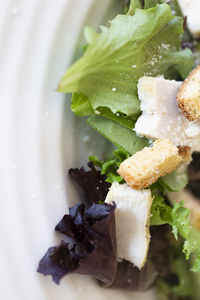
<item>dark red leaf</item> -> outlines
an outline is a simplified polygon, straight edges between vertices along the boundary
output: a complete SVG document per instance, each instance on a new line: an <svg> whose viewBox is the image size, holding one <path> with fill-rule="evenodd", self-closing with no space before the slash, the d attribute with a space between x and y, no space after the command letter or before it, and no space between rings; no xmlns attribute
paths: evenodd
<svg viewBox="0 0 200 300"><path fill-rule="evenodd" d="M158 275L158 273L153 265L150 261L147 262L144 267L140 270L131 263L125 260L119 263L118 262L118 267L116 276L112 286L114 288L122 288L127 290L140 291L144 291L151 287L153 284L155 280Z"/></svg>
<svg viewBox="0 0 200 300"><path fill-rule="evenodd" d="M117 257L116 240L114 206L107 204L93 204L87 211L84 204L80 203L70 209L69 215L65 215L56 227L56 230L64 234L73 239L74 243L72 249L69 249L69 245L63 242L58 246L50 248L41 260L37 271L45 275L52 275L53 280L58 283L63 276L69 273L74 273L92 276L94 278L104 283L105 287L111 285L115 276L117 268Z"/></svg>
<svg viewBox="0 0 200 300"><path fill-rule="evenodd" d="M69 172L70 177L72 177L83 191L86 197L90 204L95 203L102 203L104 202L110 186L112 185L104 180L106 180L106 176L105 175L101 175L101 172L97 170L94 166L92 162L89 162L88 165L90 169L87 172L84 167L80 168L70 169Z"/></svg>

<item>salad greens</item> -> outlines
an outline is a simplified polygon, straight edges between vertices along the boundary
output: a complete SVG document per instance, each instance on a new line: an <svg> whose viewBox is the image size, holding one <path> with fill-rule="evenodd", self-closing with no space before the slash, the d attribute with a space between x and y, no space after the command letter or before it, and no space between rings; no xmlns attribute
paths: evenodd
<svg viewBox="0 0 200 300"><path fill-rule="evenodd" d="M124 150L124 146L120 148L113 151L114 157L112 157L104 162L95 156L91 156L90 155L89 160L93 162L95 166L99 167L101 170L101 174L106 174L107 178L106 181L112 183L116 181L122 183L120 182L124 182L121 176L117 173L117 169L118 169L122 161L126 159L131 155L128 151ZM179 165L177 169L173 171L169 174L165 176L160 178L158 182L165 190L173 192L178 192L184 189L188 182L188 172L187 165L183 164ZM126 141L125 144L126 146ZM119 157L118 155L119 152Z"/></svg>
<svg viewBox="0 0 200 300"><path fill-rule="evenodd" d="M74 93L72 97L71 104L71 109L75 115L76 114L78 116L86 116L95 114L93 109L88 98L84 95L80 93Z"/></svg>
<svg viewBox="0 0 200 300"><path fill-rule="evenodd" d="M148 140L145 138L141 138L137 136L135 132L120 124L109 119L104 118L100 116L92 116L88 118L88 124L98 131L100 133L115 145L115 146L120 147L125 150L131 154L133 154L142 149L146 146L148 145Z"/></svg>
<svg viewBox="0 0 200 300"><path fill-rule="evenodd" d="M117 147L105 161L94 156L89 157L89 171L83 167L79 169L70 169L69 174L82 189L89 209L82 203L70 209L69 215L65 215L55 229L71 238L74 244L71 249L67 243L63 242L58 246L50 248L40 262L38 271L45 275L51 274L54 281L58 283L61 277L70 272L90 275L99 280L106 286L126 287L135 290L144 290L155 283L157 287L160 299L165 300L199 299L196 282L195 274L200 271L200 231L191 227L189 217L190 211L184 207L184 203L169 203L165 191L177 192L183 190L188 182L188 166L183 163L175 170L169 174L161 178L154 184L150 186L154 198L151 210L151 241L148 260L144 268L140 270L127 261L117 262L114 220L115 205L107 206L104 202L110 186L114 182L124 183L123 179L117 172L120 165L127 158L151 143L148 139L137 136L134 130L135 124L141 113L137 90L138 79L143 76L153 76L162 75L170 79L184 79L194 66L194 56L188 46L192 49L196 47L192 43L190 34L183 29L184 22L177 1L151 0L132 0L126 7L126 14L117 16L110 22L108 27L100 26L100 32L96 32L90 27L85 28L85 36L87 43L83 48L83 56L65 73L58 86L58 92L72 93L71 109L76 116L88 116L87 123L109 141ZM110 267L105 269L105 258ZM130 281L130 276L134 276L134 280ZM106 238L110 243L105 245Z"/></svg>
<svg viewBox="0 0 200 300"><path fill-rule="evenodd" d="M186 164L182 163L182 164L178 166L176 170L173 171L165 176L160 178L160 180L159 180L161 184L167 190L174 192L178 192L184 189L186 186L188 182L188 167Z"/></svg>
<svg viewBox="0 0 200 300"><path fill-rule="evenodd" d="M137 8L140 9L142 8L142 4L140 0L132 0L130 3L130 4L127 10L127 14L132 16L133 14L134 16L135 11Z"/></svg>
<svg viewBox="0 0 200 300"><path fill-rule="evenodd" d="M193 265L191 270L195 272L200 272L200 232L191 226L189 218L189 213L190 213L189 209L183 207L184 202L178 203L173 203L172 207L166 202L164 198L163 191L159 194L157 189L158 185L156 185L156 190L154 185L152 188L152 193L154 196L154 198L151 210L152 215L151 220L151 225L159 225L168 224L172 226L172 231L176 239L178 239L178 234L185 240L183 248L183 252L185 253L187 259L189 259L191 254L193 255Z"/></svg>
<svg viewBox="0 0 200 300"><path fill-rule="evenodd" d="M81 58L68 70L59 83L58 91L63 92L73 92L84 94L88 99L93 110L98 113L99 107L107 107L114 113L120 112L128 116L137 116L140 111L140 104L137 95L137 82L140 77L145 75L154 76L165 73L171 68L175 69L184 77L188 74L193 65L193 61L191 53L189 49L181 50L181 36L183 32L183 22L182 18L172 16L170 8L166 3L146 10L140 9L136 9L134 16L126 15L119 15L111 21L109 27L101 27L101 33L96 33L92 28L86 28L85 33L86 38L89 45Z"/></svg>
<svg viewBox="0 0 200 300"><path fill-rule="evenodd" d="M106 162L100 160L95 156L91 156L90 155L89 160L93 162L95 166L100 168L101 169L101 173L102 175L106 174L106 181L111 183L116 182L123 183L124 181L122 177L117 173L117 169L118 169L122 161L123 161L129 157L129 153L126 151L122 149L117 149L113 151L114 157L105 161Z"/></svg>
<svg viewBox="0 0 200 300"><path fill-rule="evenodd" d="M163 1L144 1L144 8L151 7L150 9L137 9L142 7L142 3L138 0L133 0L130 4L129 10L127 15L118 15L115 19L110 22L110 27L102 27L100 33L96 33L89 27L85 32L86 38L88 43L84 48L84 54L66 73L60 82L58 90L62 92L73 92L71 108L74 113L79 116L89 116L88 123L91 126L117 147L125 150L131 155L148 145L147 139L138 137L133 130L136 121L140 113L139 102L137 95L137 82L140 77L144 75L155 76L159 74L164 74L176 77L178 73L184 78L192 68L193 64L192 52L189 49L181 50L181 42L183 30L183 22L182 17L172 16L169 5L164 4L152 7ZM178 169L161 179L162 184L168 189L172 191L179 191L188 183L187 169L179 168ZM115 177L120 181L120 177L115 173Z"/></svg>
<svg viewBox="0 0 200 300"><path fill-rule="evenodd" d="M189 265L187 261L185 261L184 257L181 253L181 241L175 243L171 237L166 256L169 267L169 271L170 275L163 277L159 277L156 284L157 285L158 297L159 300L176 300L183 299L187 300L192 299L199 300L198 291L198 284L195 278L195 274L189 271Z"/></svg>

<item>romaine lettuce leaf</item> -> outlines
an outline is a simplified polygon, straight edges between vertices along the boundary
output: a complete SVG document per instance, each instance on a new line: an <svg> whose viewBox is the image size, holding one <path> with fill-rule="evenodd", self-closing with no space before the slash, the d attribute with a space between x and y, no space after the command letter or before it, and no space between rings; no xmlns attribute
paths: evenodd
<svg viewBox="0 0 200 300"><path fill-rule="evenodd" d="M99 116L101 116L112 120L119 123L120 124L131 130L135 127L135 122L136 120L131 117L128 117L120 113L114 114L111 112L109 108L104 107L100 107L98 110L99 112Z"/></svg>
<svg viewBox="0 0 200 300"><path fill-rule="evenodd" d="M137 136L135 132L110 119L107 119L103 117L99 116L90 116L88 119L88 124L91 126L101 134L112 143L116 146L123 149L132 155L139 151L149 144L148 140L145 138L141 138Z"/></svg>
<svg viewBox="0 0 200 300"><path fill-rule="evenodd" d="M96 115L104 117L112 120L117 122L131 130L134 128L135 124L136 118L130 117L125 116L124 114L120 113L113 114L109 108L105 107L99 107L98 110L94 111L91 106L90 103L89 99L81 93L73 93L72 97L71 110L78 116L85 116Z"/></svg>
<svg viewBox="0 0 200 300"><path fill-rule="evenodd" d="M142 8L142 4L140 0L131 0L130 3L129 8L127 14L133 16L135 12L135 11L138 7L140 9Z"/></svg>
<svg viewBox="0 0 200 300"><path fill-rule="evenodd" d="M182 29L182 18L172 16L170 8L167 4L162 4L147 10L136 9L134 16L123 15L119 15L110 22L110 27L101 27L101 32L97 33L90 28L86 30L86 37L89 44L83 56L66 72L59 84L58 90L61 92L73 92L82 93L89 99L91 106L94 111L100 107L108 107L113 113L120 112L129 115L138 115L140 109L137 94L137 82L140 77L144 75L155 76L159 74L164 74L169 68L182 66L182 76L186 76L191 69L193 64L191 53L188 49L180 51Z"/></svg>
<svg viewBox="0 0 200 300"><path fill-rule="evenodd" d="M165 176L160 178L159 182L163 185L164 188L170 191L177 192L178 192L184 189L188 182L188 167L186 164L182 164L178 166L178 168Z"/></svg>
<svg viewBox="0 0 200 300"><path fill-rule="evenodd" d="M74 114L78 116L84 116L95 115L94 111L91 105L89 100L84 94L80 93L73 93L71 103L71 109Z"/></svg>

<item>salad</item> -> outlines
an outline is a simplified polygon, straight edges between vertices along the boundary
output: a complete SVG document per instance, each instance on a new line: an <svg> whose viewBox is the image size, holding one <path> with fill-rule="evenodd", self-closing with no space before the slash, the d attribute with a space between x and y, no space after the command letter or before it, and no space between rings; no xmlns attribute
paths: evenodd
<svg viewBox="0 0 200 300"><path fill-rule="evenodd" d="M156 289L158 299L191 300L200 299L200 166L200 81L199 52L200 22L195 17L200 5L199 1L173 0L169 1L159 0L133 0L124 2L124 14L119 14L105 26L101 26L98 33L89 27L85 27L85 36L87 43L83 47L83 55L72 65L59 82L58 91L64 93L72 93L71 108L74 115L87 117L87 123L113 145L113 151L101 157L89 156L87 167L69 169L69 175L84 193L84 199L70 209L55 227L56 231L66 236L70 240L62 241L59 245L49 248L39 263L37 271L45 275L51 275L54 282L58 284L63 276L72 273L92 276L104 288L117 288L135 291L144 291L152 287Z"/></svg>

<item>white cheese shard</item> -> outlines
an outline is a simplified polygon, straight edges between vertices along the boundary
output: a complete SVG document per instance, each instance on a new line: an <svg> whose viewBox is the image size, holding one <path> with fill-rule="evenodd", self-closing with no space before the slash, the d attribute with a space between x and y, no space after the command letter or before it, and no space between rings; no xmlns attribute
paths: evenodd
<svg viewBox="0 0 200 300"><path fill-rule="evenodd" d="M179 4L181 10L184 17L187 17L187 26L191 33L194 38L199 38L200 36L200 19L199 15L200 9L200 1L198 0L178 0L178 4Z"/></svg>
<svg viewBox="0 0 200 300"><path fill-rule="evenodd" d="M192 121L192 122L185 118L179 109L176 100L177 93L182 83L173 80L169 80L159 77L140 77L138 84L138 94L141 104L142 115L138 119L135 125L135 130L137 134L154 140L159 139L170 139L175 146L190 146L192 151L200 151L200 120Z"/></svg>
<svg viewBox="0 0 200 300"><path fill-rule="evenodd" d="M122 185L116 182L112 184L112 185L107 195L105 202L109 204L115 202L116 206L115 214L116 222L117 253L119 259L125 259L131 262L135 265L140 269L142 268L145 263L147 257L150 239L149 227L150 219L150 211L152 202L152 198L150 189L142 190L135 190L131 188L125 184Z"/></svg>

